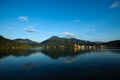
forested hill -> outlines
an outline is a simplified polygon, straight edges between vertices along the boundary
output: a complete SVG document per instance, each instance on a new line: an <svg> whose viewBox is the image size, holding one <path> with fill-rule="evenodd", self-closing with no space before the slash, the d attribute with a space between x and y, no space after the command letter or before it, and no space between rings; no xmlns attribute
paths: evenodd
<svg viewBox="0 0 120 80"><path fill-rule="evenodd" d="M110 48L119 48L120 50L120 40L113 40L115 41L111 41L104 43L106 45Z"/></svg>
<svg viewBox="0 0 120 80"><path fill-rule="evenodd" d="M96 44L94 42L86 41L73 38L67 39L68 38L63 38L56 36L52 36L52 37L42 42L41 41L41 46L70 46L76 44Z"/></svg>
<svg viewBox="0 0 120 80"><path fill-rule="evenodd" d="M39 46L40 44L40 43L33 41L29 39L22 39L18 38L20 39L14 39L15 42L17 42L31 46Z"/></svg>
<svg viewBox="0 0 120 80"><path fill-rule="evenodd" d="M29 48L31 46L28 46L28 45L17 42L16 42L13 40L7 39L2 36L0 36L0 49L12 49L25 48Z"/></svg>
<svg viewBox="0 0 120 80"><path fill-rule="evenodd" d="M0 49L11 49L12 48L13 49L24 48L39 47L45 47L47 46L52 47L58 47L56 46L63 47L73 47L74 44L81 45L93 45L100 44L105 45L110 48L120 48L120 40L117 40L103 43L93 42L82 40L77 39L73 38L68 38L70 39L66 38L62 38L57 36L53 36L46 40L40 43L38 43L34 41L27 39L19 39L11 40L6 38L2 36L0 36Z"/></svg>

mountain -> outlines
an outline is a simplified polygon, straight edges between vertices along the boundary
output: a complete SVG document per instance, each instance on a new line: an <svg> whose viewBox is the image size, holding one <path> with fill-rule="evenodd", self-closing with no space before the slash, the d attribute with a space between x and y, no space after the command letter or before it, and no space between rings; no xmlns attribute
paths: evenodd
<svg viewBox="0 0 120 80"><path fill-rule="evenodd" d="M8 41L12 41L11 40L4 37L0 35L0 42Z"/></svg>
<svg viewBox="0 0 120 80"><path fill-rule="evenodd" d="M28 46L28 45L16 42L13 40L8 39L2 36L0 36L0 49L14 49L18 48L16 49L21 48L29 48L31 46Z"/></svg>
<svg viewBox="0 0 120 80"><path fill-rule="evenodd" d="M104 42L93 42L82 40L77 39L73 38L67 39L69 38L62 38L57 36L53 36L46 40L40 43L38 43L34 41L27 39L19 39L11 40L4 37L0 35L0 49L9 49L13 48L12 49L24 48L39 47L37 46L46 47L68 47L73 48L74 46L85 45L92 47L91 46L93 47L97 45L102 46L106 46L108 48L120 48L120 40L118 40L107 42L102 43Z"/></svg>
<svg viewBox="0 0 120 80"><path fill-rule="evenodd" d="M86 41L73 38L67 39L68 38L63 38L56 36L52 36L52 37L44 41L39 45L44 46L52 46L50 47L59 46L65 46L69 47L75 44L93 44L93 42Z"/></svg>
<svg viewBox="0 0 120 80"><path fill-rule="evenodd" d="M0 35L0 40L5 39L4 37Z"/></svg>
<svg viewBox="0 0 120 80"><path fill-rule="evenodd" d="M113 40L115 41L110 41L105 43L103 43L109 47L107 48L119 48L120 50L120 40Z"/></svg>
<svg viewBox="0 0 120 80"><path fill-rule="evenodd" d="M17 42L25 44L32 46L36 46L40 44L36 42L28 39L14 39L15 42Z"/></svg>

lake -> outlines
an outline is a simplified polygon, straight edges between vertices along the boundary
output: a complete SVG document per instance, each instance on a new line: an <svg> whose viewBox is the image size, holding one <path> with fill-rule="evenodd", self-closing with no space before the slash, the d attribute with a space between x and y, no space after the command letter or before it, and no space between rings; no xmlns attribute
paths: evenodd
<svg viewBox="0 0 120 80"><path fill-rule="evenodd" d="M37 49L18 50L1 50L0 53L0 80L92 80L90 79L95 80L120 80L120 49L111 49L93 50L85 50L67 49L43 49L35 48Z"/></svg>

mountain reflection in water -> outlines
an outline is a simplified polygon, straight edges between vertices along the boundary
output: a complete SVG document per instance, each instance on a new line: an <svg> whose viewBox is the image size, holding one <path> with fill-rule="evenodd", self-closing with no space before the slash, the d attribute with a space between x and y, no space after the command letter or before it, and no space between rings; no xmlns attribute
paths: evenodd
<svg viewBox="0 0 120 80"><path fill-rule="evenodd" d="M42 49L41 52L45 54L54 59L60 58L60 57L73 56L73 57L87 52L90 52L90 50L78 50L72 49L66 48L68 49L62 49L58 48L60 49L53 48L51 49Z"/></svg>
<svg viewBox="0 0 120 80"><path fill-rule="evenodd" d="M118 49L113 49L95 50L87 50L69 49L64 49L60 48L58 49L54 48L50 49L45 49L37 48L35 49L27 49L19 50L21 49L15 50L0 50L0 80L86 80L90 79L95 80L104 80L102 79L109 80L120 80L120 57L120 50Z"/></svg>
<svg viewBox="0 0 120 80"><path fill-rule="evenodd" d="M35 48L31 49L33 48L29 49L11 49L3 50L5 49L0 50L0 58L3 58L11 55L12 56L18 57L21 56L28 56L32 54L35 54L37 52L42 52L44 54L49 56L50 57L54 59L56 59L60 57L70 56L74 56L88 52L92 51L90 50L80 50L65 48L67 49L57 48L49 48L51 49L44 48L46 49L37 48L33 49Z"/></svg>
<svg viewBox="0 0 120 80"><path fill-rule="evenodd" d="M12 56L18 57L23 56L28 56L32 54L34 54L38 52L42 53L46 55L47 55L53 59L56 59L61 57L70 56L74 56L72 57L82 54L89 53L95 51L93 52L101 51L103 50L92 50L78 49L74 48L76 49L66 48L49 48L51 49L43 48L44 49L38 48L32 48L30 49L6 49L8 50L1 49L0 52L0 59L11 55ZM118 51L116 50L110 50L113 52L118 52L119 54L119 49Z"/></svg>
<svg viewBox="0 0 120 80"><path fill-rule="evenodd" d="M9 49L5 50L3 49L1 50L0 51L0 58L3 58L11 55L12 56L17 56L15 57L24 56L28 56L37 52L41 50L28 49Z"/></svg>

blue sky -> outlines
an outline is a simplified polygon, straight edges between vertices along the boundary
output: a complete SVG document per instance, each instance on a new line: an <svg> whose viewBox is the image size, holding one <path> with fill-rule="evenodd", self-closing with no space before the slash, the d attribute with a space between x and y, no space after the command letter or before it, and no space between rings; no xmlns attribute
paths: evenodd
<svg viewBox="0 0 120 80"><path fill-rule="evenodd" d="M97 41L107 41L120 39L120 0L0 0L0 35L1 35L7 38L14 39L18 38L22 38L26 39L27 38L36 41L40 42L50 37L55 35L56 36L71 38L76 38L84 40Z"/></svg>

